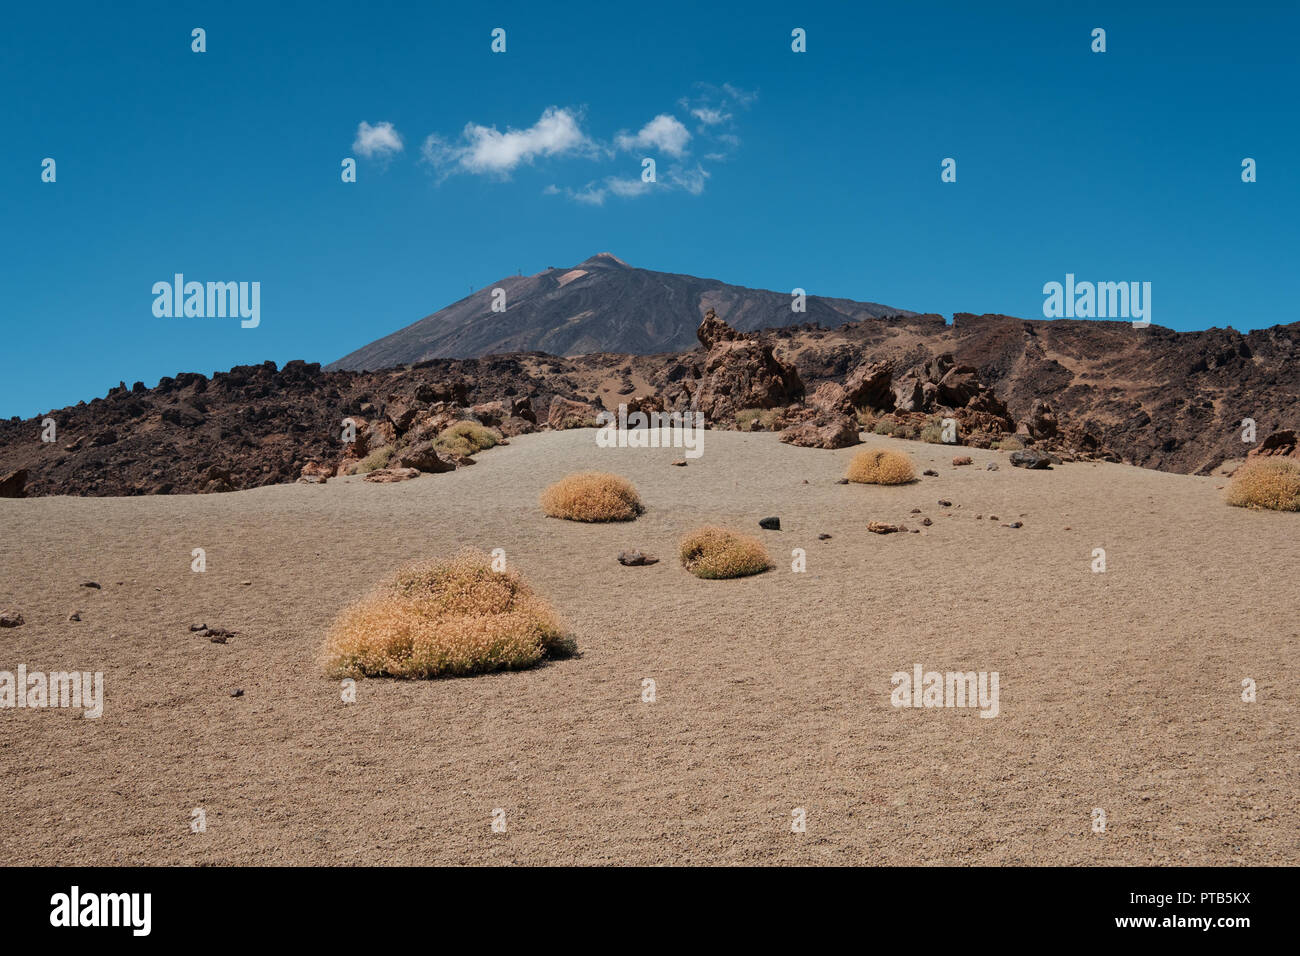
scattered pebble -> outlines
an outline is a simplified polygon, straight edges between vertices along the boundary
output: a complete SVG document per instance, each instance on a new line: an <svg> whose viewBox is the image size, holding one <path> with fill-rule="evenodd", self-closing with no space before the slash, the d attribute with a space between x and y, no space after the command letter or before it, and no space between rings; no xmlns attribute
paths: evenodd
<svg viewBox="0 0 1300 956"><path fill-rule="evenodd" d="M819 540L828 540L832 538L832 535L827 533L822 533L818 535Z"/></svg>
<svg viewBox="0 0 1300 956"><path fill-rule="evenodd" d="M999 470L997 463L991 461L986 464L986 470L991 471L995 471Z"/></svg>
<svg viewBox="0 0 1300 956"><path fill-rule="evenodd" d="M202 624L191 624L189 630L192 632L203 631L207 630L206 622Z"/></svg>
<svg viewBox="0 0 1300 956"><path fill-rule="evenodd" d="M100 584L96 582L92 581L86 581L81 584L82 587L90 588L95 589L102 589Z"/></svg>
<svg viewBox="0 0 1300 956"><path fill-rule="evenodd" d="M882 522L873 521L868 524L867 529L869 532L877 534L887 534L899 532L901 530L898 526Z"/></svg>
<svg viewBox="0 0 1300 956"><path fill-rule="evenodd" d="M23 615L15 609L8 609L0 613L0 627L7 628L22 626L25 622Z"/></svg>
<svg viewBox="0 0 1300 956"><path fill-rule="evenodd" d="M847 478L841 478L836 481L836 484L841 485L845 485L849 483Z"/></svg>
<svg viewBox="0 0 1300 956"><path fill-rule="evenodd" d="M780 521L779 517L771 516L760 519L759 524L760 527L767 530L780 530Z"/></svg>
<svg viewBox="0 0 1300 956"><path fill-rule="evenodd" d="M619 563L625 566L641 566L650 565L658 562L658 557L644 553L639 550L633 549L634 550L621 551L618 556Z"/></svg>
<svg viewBox="0 0 1300 956"><path fill-rule="evenodd" d="M238 698L244 696L244 692L242 688L237 688L230 691L230 696L233 698Z"/></svg>
<svg viewBox="0 0 1300 956"><path fill-rule="evenodd" d="M939 505L945 507L951 507L953 503L949 500L945 499L941 499L937 501Z"/></svg>
<svg viewBox="0 0 1300 956"><path fill-rule="evenodd" d="M1008 524L1004 524L1003 527L1011 528L1016 529L1023 527L1022 522L1016 521Z"/></svg>
<svg viewBox="0 0 1300 956"><path fill-rule="evenodd" d="M925 517L921 519L921 524L928 527L932 525L932 521L929 517Z"/></svg>
<svg viewBox="0 0 1300 956"><path fill-rule="evenodd" d="M995 521L999 520L998 516L994 515L990 515L988 520Z"/></svg>
<svg viewBox="0 0 1300 956"><path fill-rule="evenodd" d="M686 459L679 459L672 462L671 463L672 466L680 467L684 467L688 464Z"/></svg>
<svg viewBox="0 0 1300 956"><path fill-rule="evenodd" d="M910 513L913 514L917 514L921 513L921 509L919 508L913 508Z"/></svg>
<svg viewBox="0 0 1300 956"><path fill-rule="evenodd" d="M952 466L968 466L973 464L973 459L969 456L957 456L952 459Z"/></svg>
<svg viewBox="0 0 1300 956"><path fill-rule="evenodd" d="M67 620L70 622L79 622L82 620L79 611L74 611L68 616Z"/></svg>
<svg viewBox="0 0 1300 956"><path fill-rule="evenodd" d="M251 586L253 582L250 580L245 580L240 582L241 585L246 586Z"/></svg>
<svg viewBox="0 0 1300 956"><path fill-rule="evenodd" d="M932 469L927 469L922 472L923 476L929 476L936 477L938 476L938 472Z"/></svg>

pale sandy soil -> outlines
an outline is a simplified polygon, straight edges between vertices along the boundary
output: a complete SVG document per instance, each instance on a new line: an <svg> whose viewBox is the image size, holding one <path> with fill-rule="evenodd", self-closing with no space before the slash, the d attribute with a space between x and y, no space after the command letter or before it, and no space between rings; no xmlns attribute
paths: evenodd
<svg viewBox="0 0 1300 956"><path fill-rule="evenodd" d="M273 863L1300 864L1299 516L1225 507L1214 480L1094 463L1025 473L997 452L972 451L976 467L951 468L953 449L871 437L869 443L908 450L941 475L898 489L835 484L855 450L789 448L768 434L708 433L704 457L674 469L675 450L598 450L590 430L520 437L467 469L384 487L353 479L186 498L0 500L0 604L20 608L28 624L0 631L0 668L104 670L106 710L98 721L57 710L0 710L0 856L6 864ZM528 671L432 682L361 681L351 706L315 663L324 632L337 610L399 564L465 547L500 548L569 621L583 656ZM543 485L583 466L618 471L635 481L650 510L632 525L584 526L543 518L535 503ZM751 580L708 582L689 577L673 559L682 532L711 521L764 535L778 568ZM919 663L927 669L999 671L1001 714L890 707L890 675ZM868 519L916 523L915 506L935 520L921 535L866 533ZM665 558L653 568L622 568L614 555L634 545ZM199 622L239 631L227 646L190 635ZM207 573L190 572L192 548L207 549ZM191 809L206 809L207 833L190 833ZM807 573L790 572L790 551L807 549ZM790 832L794 807L807 809L807 833ZM1093 548L1106 548L1108 572L1091 573ZM1258 682L1258 702L1241 701L1242 678ZM759 532L756 520L779 514L782 532ZM641 702L642 679L657 681L657 703ZM493 808L506 810L507 833L491 832ZM1106 833L1092 833L1092 809L1106 811Z"/></svg>

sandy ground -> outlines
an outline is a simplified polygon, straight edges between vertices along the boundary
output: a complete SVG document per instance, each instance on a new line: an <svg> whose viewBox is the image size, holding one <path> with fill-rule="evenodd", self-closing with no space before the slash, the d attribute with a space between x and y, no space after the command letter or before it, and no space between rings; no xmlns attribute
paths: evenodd
<svg viewBox="0 0 1300 956"><path fill-rule="evenodd" d="M529 864L1299 864L1300 516L1227 508L1213 480L1104 464L1068 464L1044 473L1010 468L1003 453L972 450L975 467L952 468L952 449L869 436L868 444L907 450L941 476L900 488L836 485L853 450L789 448L768 434L708 433L703 457L676 469L676 449L597 449L590 430L525 436L481 455L475 467L389 486L349 479L194 497L0 500L0 605L21 609L27 625L0 631L0 669L104 671L106 708L97 721L66 710L0 710L0 853L6 864L524 863ZM323 634L338 609L398 565L465 547L501 548L570 623L582 655L533 670L431 682L361 681L352 705L316 665ZM543 485L583 466L617 471L634 480L650 510L633 525L584 526L542 517L535 501ZM679 536L700 523L722 523L764 536L778 567L751 580L695 580L673 560ZM890 674L927 668L1000 672L1000 716L982 720L973 709L892 708ZM935 521L920 534L870 535L867 520L916 522L915 506ZM654 567L622 568L614 557L624 547L646 548L665 559ZM226 646L190 634L192 622L237 630ZM807 549L807 572L791 572L791 549ZM207 549L207 572L189 570L194 547ZM759 532L758 518L780 515L783 531ZM793 808L807 810L806 833L791 832ZM207 832L190 832L193 809L206 811ZM1091 572L1095 547L1106 549L1108 571ZM1257 682L1257 702L1241 701L1243 678ZM656 681L656 702L641 702L644 678ZM492 832L493 809L505 809L506 833ZM1105 810L1106 832L1092 832L1093 808Z"/></svg>

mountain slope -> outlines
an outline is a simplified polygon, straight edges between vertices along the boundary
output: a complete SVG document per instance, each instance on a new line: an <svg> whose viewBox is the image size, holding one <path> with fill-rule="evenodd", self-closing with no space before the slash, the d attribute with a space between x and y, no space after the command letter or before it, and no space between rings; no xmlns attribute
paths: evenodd
<svg viewBox="0 0 1300 956"><path fill-rule="evenodd" d="M791 312L791 294L729 285L722 281L634 268L608 253L600 253L570 269L549 268L533 276L505 278L431 315L359 349L328 365L325 370L373 370L438 358L458 358L535 350L565 356L605 352L652 354L689 349L696 344L695 330L708 307L734 328L745 331L811 322L829 328L864 319L911 312L878 304L808 296L804 313ZM504 290L506 311L492 312L494 289Z"/></svg>

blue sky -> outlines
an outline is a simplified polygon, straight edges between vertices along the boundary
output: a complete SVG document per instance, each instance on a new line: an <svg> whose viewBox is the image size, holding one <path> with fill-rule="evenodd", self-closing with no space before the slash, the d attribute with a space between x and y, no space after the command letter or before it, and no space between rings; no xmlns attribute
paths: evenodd
<svg viewBox="0 0 1300 956"><path fill-rule="evenodd" d="M737 284L877 301L920 311L1042 315L1043 283L1065 279L1152 282L1152 321L1174 328L1252 328L1300 320L1294 294L1300 213L1296 100L1300 4L783 3L521 4L130 4L11 5L0 38L0 182L0 297L4 327L0 414L28 416L104 394L112 384L270 360L330 361L505 275L573 264L603 250L641 267L719 278ZM260 281L261 325L248 330L235 319L155 318L151 286L179 272L196 281ZM641 159L657 161L656 188L640 190ZM359 181L341 183L340 162L355 156ZM944 157L957 160L957 183L939 181ZM1107 53L1090 51L1093 27L1107 30ZM1241 182L1242 158L1257 160L1258 182ZM807 30L807 53L791 52L792 28ZM207 53L191 52L193 27L206 29ZM506 53L490 52L494 27L506 29ZM43 158L56 159L56 183L41 182Z"/></svg>

